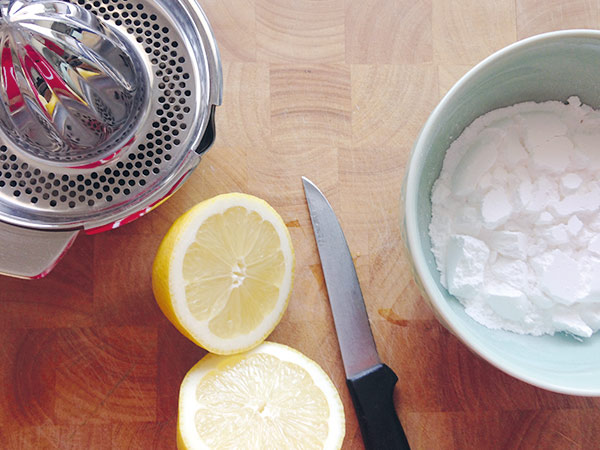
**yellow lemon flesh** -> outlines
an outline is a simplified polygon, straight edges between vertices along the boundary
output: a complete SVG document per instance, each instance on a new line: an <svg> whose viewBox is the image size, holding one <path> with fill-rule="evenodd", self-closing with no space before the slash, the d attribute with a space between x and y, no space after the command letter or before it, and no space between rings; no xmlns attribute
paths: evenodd
<svg viewBox="0 0 600 450"><path fill-rule="evenodd" d="M178 421L178 449L283 449L290 448L313 449L341 449L345 431L345 422L343 406L335 386L319 365L299 352L284 345L264 341L260 346L243 354L227 356L208 354L195 365L185 376L180 389Z"/></svg>
<svg viewBox="0 0 600 450"><path fill-rule="evenodd" d="M152 278L153 290L158 304L169 320L186 336L197 344L214 353L221 354L239 353L260 344L281 320L287 306L292 288L295 261L293 247L287 227L277 212L263 200L247 194L234 193L216 196L197 205L177 219L162 241L154 261Z"/></svg>

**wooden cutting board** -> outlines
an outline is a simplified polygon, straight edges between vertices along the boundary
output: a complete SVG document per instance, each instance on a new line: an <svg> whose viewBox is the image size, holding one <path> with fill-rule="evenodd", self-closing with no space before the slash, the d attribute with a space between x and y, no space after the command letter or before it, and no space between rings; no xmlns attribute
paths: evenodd
<svg viewBox="0 0 600 450"><path fill-rule="evenodd" d="M561 448L596 449L600 440L600 399L580 398L546 392L509 377L476 356L438 324L417 290L403 253L399 225L400 186L411 145L431 110L455 81L479 60L515 40L552 29L600 27L600 1L485 0L200 0L215 30L222 57L224 82L223 104L217 111L217 142L187 183L172 199L144 218L113 232L79 237L70 252L46 279L31 282L0 277L0 448L106 448L125 449L174 448L178 389L184 373L205 353L181 336L164 318L153 300L149 270L160 240L176 217L198 202L220 193L239 191L261 196L273 205L287 222L296 251L297 275L288 312L269 339L295 347L318 362L332 376L346 407L347 433L343 448L361 449L362 443L345 383L338 347L300 178L306 174L325 191L341 221L356 263L380 356L400 377L395 393L396 407L414 449Z"/></svg>

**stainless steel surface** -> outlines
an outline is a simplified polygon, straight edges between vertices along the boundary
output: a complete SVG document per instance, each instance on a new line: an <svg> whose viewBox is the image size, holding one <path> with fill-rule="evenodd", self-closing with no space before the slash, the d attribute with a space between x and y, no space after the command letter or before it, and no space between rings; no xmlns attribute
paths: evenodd
<svg viewBox="0 0 600 450"><path fill-rule="evenodd" d="M0 125L13 145L30 156L52 165L79 166L95 162L112 154L125 145L147 111L149 80L141 57L118 30L113 31L84 7L62 1L52 0L23 1L0 1L0 27L2 79L0 85Z"/></svg>
<svg viewBox="0 0 600 450"><path fill-rule="evenodd" d="M91 61L95 44L107 47L117 56L125 47L133 68L129 75L145 77L147 85L132 86L133 90L146 89L139 103L143 114L124 125L123 131L132 126L113 147L114 152L94 163L70 167L26 150L5 126L0 132L0 222L43 230L67 230L96 228L128 217L159 201L184 179L198 163L200 158L194 151L200 145L214 106L221 103L222 79L220 61L214 37L206 18L196 0L125 1L121 0L73 0L73 4L42 1L22 8L52 8L56 11L70 11L75 3L86 12L68 15L69 20L84 20L94 24L95 16L107 32L101 39L94 33L84 33L86 40L76 44L65 34L61 35L65 42L78 49L88 44L88 36L93 44L85 55ZM63 62L37 39L29 36L35 43L37 53L45 55L47 61L71 77L63 77L71 90L85 91L83 95L93 96L91 84L76 84L80 79L70 62ZM14 41L32 28L39 34L44 27L31 24L40 18L34 14L28 14L7 24L6 19L0 23L0 33ZM115 76L108 64L100 64L97 58L93 63L102 70L101 79L114 88L119 83L121 94L128 83L122 75ZM44 26L50 29L48 37L54 39L58 33L55 28L68 28L61 14L61 20L48 19ZM132 133L125 146L120 142ZM13 64L19 57L11 52ZM142 75L137 74L138 66L142 68ZM68 95L64 94L61 101L66 102ZM2 84L8 79L3 75Z"/></svg>
<svg viewBox="0 0 600 450"><path fill-rule="evenodd" d="M308 178L302 177L306 197L330 302L346 375L349 378L381 362L377 352L353 260L341 227L331 206L321 191Z"/></svg>
<svg viewBox="0 0 600 450"><path fill-rule="evenodd" d="M10 225L0 222L0 242L2 242L2 249L0 253L0 274L26 278L41 278L53 267L68 249L78 234L78 231L66 231L50 232L27 229Z"/></svg>

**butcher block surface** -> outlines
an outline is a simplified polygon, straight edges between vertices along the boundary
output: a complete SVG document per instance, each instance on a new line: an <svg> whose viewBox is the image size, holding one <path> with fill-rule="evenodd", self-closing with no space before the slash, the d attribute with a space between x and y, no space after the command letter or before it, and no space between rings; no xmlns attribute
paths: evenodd
<svg viewBox="0 0 600 450"><path fill-rule="evenodd" d="M178 390L182 377L206 353L177 332L157 308L151 289L151 265L159 243L173 221L193 205L217 194L239 191L265 198L282 216L289 229L296 252L296 279L288 310L269 340L291 345L319 363L332 378L341 395L346 413L345 449L362 449L363 445L348 392L317 251L301 181L303 174L315 182L326 194L340 220L353 255L380 356L400 376L395 391L395 405L413 449L555 448L560 449L597 449L600 441L600 400L551 393L512 378L476 356L438 323L413 281L401 241L399 207L401 184L411 147L421 126L444 93L471 67L491 53L519 39L550 30L600 27L600 1L486 0L200 0L219 43L223 68L223 103L216 112L217 140L190 178L172 198L150 214L117 230L80 238L48 277L34 282L0 277L0 449L133 449L175 449Z"/></svg>

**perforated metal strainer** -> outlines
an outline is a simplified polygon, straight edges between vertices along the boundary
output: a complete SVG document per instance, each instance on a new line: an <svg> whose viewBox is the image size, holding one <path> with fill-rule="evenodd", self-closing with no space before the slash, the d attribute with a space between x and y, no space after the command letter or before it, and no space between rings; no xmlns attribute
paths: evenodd
<svg viewBox="0 0 600 450"><path fill-rule="evenodd" d="M176 190L200 161L200 155L214 142L214 109L221 102L222 76L216 43L208 22L196 0L127 1L123 0L72 0L0 1L0 241L9 242L0 253L0 273L31 278L44 276L68 248L80 230L90 233L115 228L144 214Z"/></svg>

